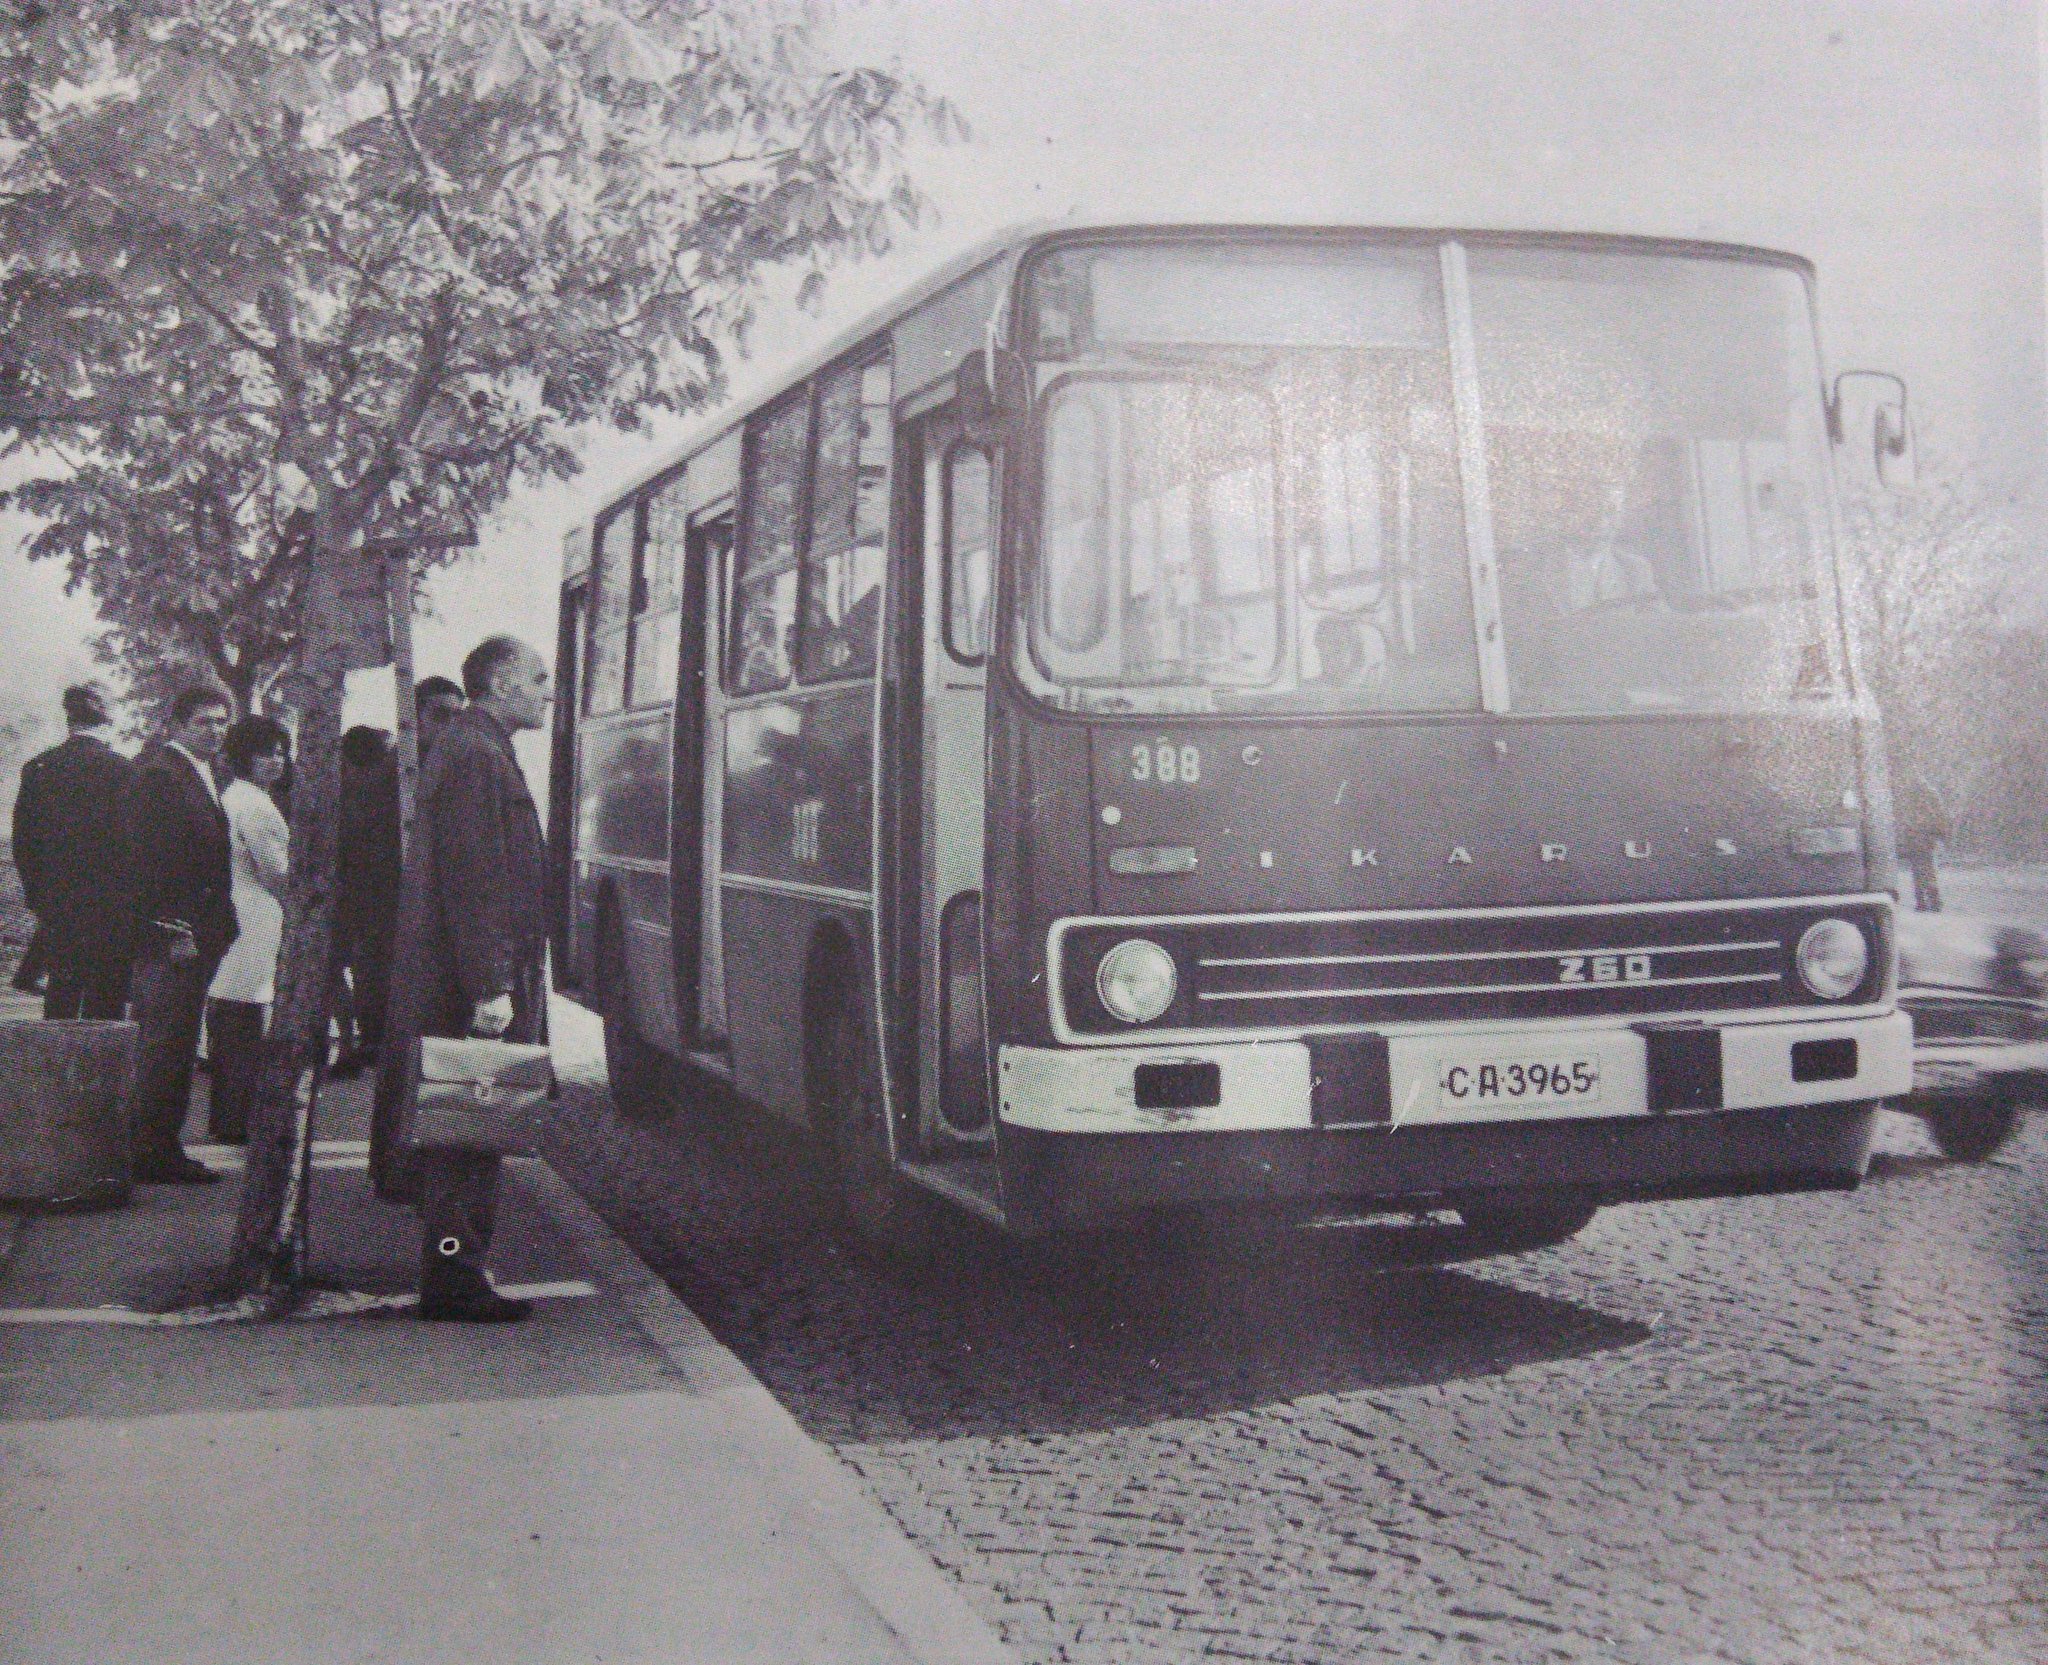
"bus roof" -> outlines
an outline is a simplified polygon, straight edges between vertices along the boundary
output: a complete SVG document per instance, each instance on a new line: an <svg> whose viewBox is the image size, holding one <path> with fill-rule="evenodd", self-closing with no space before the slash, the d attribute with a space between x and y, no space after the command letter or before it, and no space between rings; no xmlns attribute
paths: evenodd
<svg viewBox="0 0 2048 1665"><path fill-rule="evenodd" d="M613 507L700 453L797 384L897 324L961 280L993 262L1019 256L1028 244L1043 243L1276 237L1290 240L1444 242L1565 248L1572 247L1754 261L1791 266L1811 277L1812 262L1796 254L1760 246L1653 235L1462 227L1432 227L1273 222L1105 222L1023 222L1007 227L931 271L886 305L871 312L774 379L765 389L707 419L659 463L647 468L607 496L598 512L578 518L577 527L587 527Z"/></svg>

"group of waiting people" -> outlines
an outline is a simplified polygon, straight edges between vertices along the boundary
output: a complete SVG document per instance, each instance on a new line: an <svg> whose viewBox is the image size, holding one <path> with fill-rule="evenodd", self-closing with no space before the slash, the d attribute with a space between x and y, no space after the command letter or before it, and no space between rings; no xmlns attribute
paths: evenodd
<svg viewBox="0 0 2048 1665"><path fill-rule="evenodd" d="M209 1134L218 1143L246 1142L282 940L291 834L278 797L290 777L290 733L268 716L235 718L219 686L199 683L171 701L165 737L131 761L113 749L108 705L90 684L65 691L66 740L25 764L13 819L14 856L37 928L32 952L44 978L46 1019L133 1019L139 1029L132 1115L133 1177L142 1184L206 1184L221 1176L182 1147L203 1017L210 1071ZM483 1034L536 1042L546 1037L539 817L511 747L511 734L546 721L549 671L532 647L506 636L489 638L465 659L462 685L432 677L417 687L422 768L413 858L400 873L396 760L385 732L361 727L345 734L334 985L342 1026L341 1073L380 1059L379 1108L402 1092L405 1056L417 1036ZM526 1304L497 1295L482 1268L493 1224L497 1158L423 1152L395 1184L424 1214L422 1316L497 1321L525 1316Z"/></svg>

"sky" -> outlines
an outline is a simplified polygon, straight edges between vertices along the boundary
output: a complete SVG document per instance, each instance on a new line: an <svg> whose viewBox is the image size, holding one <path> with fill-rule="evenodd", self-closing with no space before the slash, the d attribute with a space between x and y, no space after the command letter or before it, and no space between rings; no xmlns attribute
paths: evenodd
<svg viewBox="0 0 2048 1665"><path fill-rule="evenodd" d="M915 157L937 216L885 259L841 272L815 314L770 307L731 379L742 398L968 245L1016 222L1087 218L1403 224L1641 232L1764 244L1804 254L1818 265L1823 355L1830 369L1879 366L1907 376L1922 456L2007 496L2030 548L2041 544L2044 413L2041 26L2035 5L2012 0L1157 0L838 0L825 17L828 48L848 61L898 62L962 109L973 139ZM680 444L699 423L668 423L649 439L597 437L576 482L516 496L470 559L434 581L418 640L420 671L453 671L467 645L493 629L513 629L550 648L562 532ZM0 516L0 697L44 699L85 668L91 609L15 552L21 526ZM362 678L353 715L382 721L389 696Z"/></svg>

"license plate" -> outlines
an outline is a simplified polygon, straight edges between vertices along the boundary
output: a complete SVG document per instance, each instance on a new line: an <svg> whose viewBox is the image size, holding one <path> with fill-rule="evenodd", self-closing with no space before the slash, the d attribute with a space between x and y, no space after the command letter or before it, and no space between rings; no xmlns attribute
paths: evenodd
<svg viewBox="0 0 2048 1665"><path fill-rule="evenodd" d="M1439 1105L1445 1108L1493 1108L1543 1104L1598 1102L1600 1075L1598 1055L1528 1057L1466 1058L1439 1061Z"/></svg>

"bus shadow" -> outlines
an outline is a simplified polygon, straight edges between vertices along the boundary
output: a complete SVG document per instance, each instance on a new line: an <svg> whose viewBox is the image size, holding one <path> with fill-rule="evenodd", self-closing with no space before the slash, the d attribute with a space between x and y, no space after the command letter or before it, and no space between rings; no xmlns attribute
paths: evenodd
<svg viewBox="0 0 2048 1665"><path fill-rule="evenodd" d="M944 1232L934 1255L908 1265L851 1248L837 1230L800 1136L746 1112L697 1113L666 1123L621 1123L596 1094L574 1107L576 1139L557 1162L715 1333L816 1436L836 1443L1068 1433L1217 1415L1314 1395L1437 1384L1614 1350L1646 1340L1648 1326L1448 1266L1398 1266L1385 1231L1203 1237L1109 1236L1051 1247L1007 1242L966 1223Z"/></svg>

